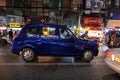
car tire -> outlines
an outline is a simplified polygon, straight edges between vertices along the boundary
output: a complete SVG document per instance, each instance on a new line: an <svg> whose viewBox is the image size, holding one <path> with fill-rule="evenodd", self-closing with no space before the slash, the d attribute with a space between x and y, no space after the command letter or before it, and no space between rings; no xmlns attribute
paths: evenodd
<svg viewBox="0 0 120 80"><path fill-rule="evenodd" d="M36 58L36 56L34 50L30 48L24 48L21 55L24 61L26 62L30 62L35 60Z"/></svg>
<svg viewBox="0 0 120 80"><path fill-rule="evenodd" d="M82 60L86 62L90 62L94 57L94 53L93 50L89 49L85 50L82 56Z"/></svg>

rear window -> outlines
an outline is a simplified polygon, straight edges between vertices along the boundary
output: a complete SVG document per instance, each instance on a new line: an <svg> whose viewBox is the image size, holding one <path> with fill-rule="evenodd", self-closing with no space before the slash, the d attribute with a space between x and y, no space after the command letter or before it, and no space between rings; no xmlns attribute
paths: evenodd
<svg viewBox="0 0 120 80"><path fill-rule="evenodd" d="M41 27L40 31L41 29L40 33L41 32L40 34L42 38L58 38L57 31L56 33L56 28L47 26L43 26L45 27Z"/></svg>

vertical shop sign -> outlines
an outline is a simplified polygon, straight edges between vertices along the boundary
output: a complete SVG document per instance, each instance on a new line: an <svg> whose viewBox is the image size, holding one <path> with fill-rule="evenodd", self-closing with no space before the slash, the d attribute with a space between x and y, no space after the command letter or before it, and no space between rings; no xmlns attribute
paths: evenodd
<svg viewBox="0 0 120 80"><path fill-rule="evenodd" d="M86 9L90 9L91 7L91 0L86 0L85 5L86 5Z"/></svg>
<svg viewBox="0 0 120 80"><path fill-rule="evenodd" d="M91 10L94 11L100 11L103 7L104 3L103 0L92 0L91 2L92 6L91 4Z"/></svg>

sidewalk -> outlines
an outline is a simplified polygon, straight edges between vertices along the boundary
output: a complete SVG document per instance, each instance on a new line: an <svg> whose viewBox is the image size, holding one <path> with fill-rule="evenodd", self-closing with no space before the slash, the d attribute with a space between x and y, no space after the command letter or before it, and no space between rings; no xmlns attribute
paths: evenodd
<svg viewBox="0 0 120 80"><path fill-rule="evenodd" d="M109 47L105 44L101 43L101 45L100 43L101 51L105 51L109 49Z"/></svg>
<svg viewBox="0 0 120 80"><path fill-rule="evenodd" d="M100 43L99 46L99 58L101 56L105 56L106 49L107 51L109 48L106 44Z"/></svg>

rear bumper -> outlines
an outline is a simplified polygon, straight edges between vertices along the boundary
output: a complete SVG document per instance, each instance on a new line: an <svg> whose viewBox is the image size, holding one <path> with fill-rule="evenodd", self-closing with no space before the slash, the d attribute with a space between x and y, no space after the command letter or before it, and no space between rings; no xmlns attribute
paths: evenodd
<svg viewBox="0 0 120 80"><path fill-rule="evenodd" d="M105 61L109 67L110 67L118 73L120 74L120 64L117 63L110 60L111 59L106 58Z"/></svg>

